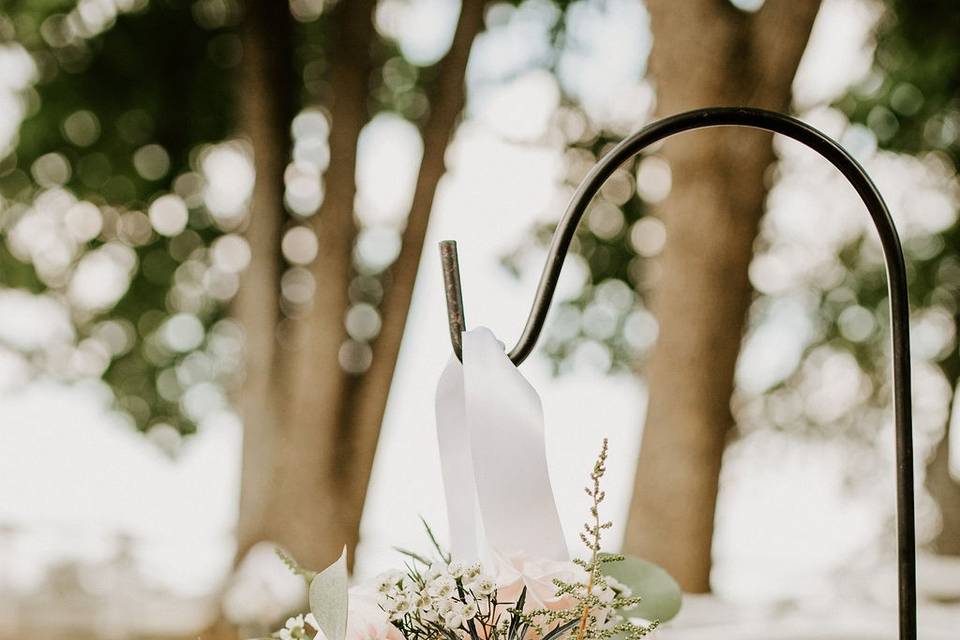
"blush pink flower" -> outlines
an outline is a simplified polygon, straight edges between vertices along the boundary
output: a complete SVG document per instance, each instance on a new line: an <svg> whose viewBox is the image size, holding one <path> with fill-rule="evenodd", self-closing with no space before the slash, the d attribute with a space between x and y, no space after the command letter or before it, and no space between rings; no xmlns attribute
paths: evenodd
<svg viewBox="0 0 960 640"><path fill-rule="evenodd" d="M498 602L515 602L525 586L527 591L525 600L524 611L537 609L562 610L577 606L577 600L568 595L558 598L556 594L558 588L553 581L558 579L568 583L586 583L587 573L573 562L528 557L524 554L516 554L508 557L495 553L496 570L497 596Z"/></svg>

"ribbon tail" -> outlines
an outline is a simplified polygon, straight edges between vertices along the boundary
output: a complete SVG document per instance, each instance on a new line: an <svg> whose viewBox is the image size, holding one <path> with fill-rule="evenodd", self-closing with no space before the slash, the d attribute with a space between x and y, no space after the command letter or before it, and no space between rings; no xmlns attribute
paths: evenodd
<svg viewBox="0 0 960 640"><path fill-rule="evenodd" d="M435 405L442 477L447 506L451 555L460 562L469 563L479 560L480 533L475 478L466 416L463 367L455 357L450 359L439 380Z"/></svg>
<svg viewBox="0 0 960 640"><path fill-rule="evenodd" d="M463 335L463 388L466 426L469 433L469 447L484 536L494 551L507 555L522 554L545 559L570 560L549 476L546 456L543 409L539 396L503 351L503 347L488 329L478 328Z"/></svg>

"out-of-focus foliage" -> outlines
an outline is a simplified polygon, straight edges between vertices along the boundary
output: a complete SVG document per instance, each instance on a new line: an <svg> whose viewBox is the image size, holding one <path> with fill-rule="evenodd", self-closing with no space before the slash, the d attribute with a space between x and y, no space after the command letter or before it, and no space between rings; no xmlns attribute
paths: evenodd
<svg viewBox="0 0 960 640"><path fill-rule="evenodd" d="M250 146L237 137L238 79L245 58L240 30L245 8L239 0L14 0L0 6L0 278L2 303L36 308L43 325L57 327L47 338L23 345L0 334L0 353L24 360L29 375L51 375L70 380L102 377L138 428L171 436L194 431L203 417L226 406L226 390L242 366L242 330L226 313L251 254L242 232L254 178ZM280 253L282 313L292 317L311 304L315 285L307 266L316 255L317 240L306 219L316 213L323 199L323 173L328 163L330 68L327 51L335 2L290 0L296 85L270 88L293 93L298 114L292 120L284 206L289 214ZM437 76L437 61L406 56L395 29L404 4L385 0L374 16L377 34L367 116L385 112L418 126L428 117L427 91ZM402 225L365 220L363 203L358 203L358 238L347 326L352 341L362 347L378 333L383 272L396 257Z"/></svg>
<svg viewBox="0 0 960 640"><path fill-rule="evenodd" d="M656 157L642 157L617 170L608 180L588 210L571 247L571 260L587 274L586 281L576 296L555 306L542 345L558 371L581 360L606 370L630 369L656 339L656 323L643 301L653 284L649 259L659 253L665 240L663 224L658 218L646 215L649 202L663 198L669 188L669 172ZM621 138L615 133L594 130L568 147L566 158L568 188L572 190L605 152ZM555 227L555 223L544 223L534 229L534 236L506 259L506 264L516 271L525 257L537 247L549 246Z"/></svg>
<svg viewBox="0 0 960 640"><path fill-rule="evenodd" d="M886 422L866 407L885 407L889 397L888 368L887 292L881 255L868 230L841 246L829 278L801 283L804 309L813 314L811 334L795 367L753 401L736 405L747 410L741 417L741 426L765 424L787 429L803 428L843 434L856 440L873 441L874 427ZM580 227L571 253L589 267L588 283L575 298L557 306L548 323L546 348L558 371L576 362L581 355L604 370L636 369L656 335L656 323L643 304L657 271L644 259L657 256L666 238L659 219L644 215L646 205L656 203L670 191L670 169L662 160L650 154L611 182ZM861 137L876 141L880 149L915 155L939 185L941 195L931 205L930 216L956 218L956 211L942 212L944 202L957 202L953 177L960 166L960 54L955 35L960 31L960 10L947 0L921 4L888 0L876 29L876 52L872 74L835 105ZM952 389L960 376L960 361L955 336L960 310L960 226L954 221L933 231L906 233L905 237L915 329L915 350L920 359L934 363ZM855 401L844 411L808 414L797 398L798 391L814 383L810 376L835 354L850 356L863 379ZM575 184L606 145L619 139L612 135L570 147L570 182ZM545 223L507 262L515 263L533 248L547 246L554 227ZM762 317L774 301L761 295L751 315ZM609 196L619 192L622 180L626 195Z"/></svg>
<svg viewBox="0 0 960 640"><path fill-rule="evenodd" d="M960 167L960 50L956 35L960 29L960 13L955 3L945 0L921 3L888 0L888 9L877 28L874 70L867 82L851 91L838 105L853 121L868 126L883 149L916 155L947 176L955 175ZM960 224L955 222L938 232L912 238L904 244L910 273L911 302L915 308L916 333L941 335L934 350L915 343L920 357L936 361L952 390L960 377L960 359L955 336L960 313ZM855 354L868 372L868 362L876 362L886 349L885 336L876 331L867 336L851 335L852 318L844 309L851 304L873 310L887 298L881 265L875 253L857 259L859 240L846 247L842 260L848 274L843 285L848 296L824 295L823 313L831 329L826 339ZM955 208L958 202L955 190L949 196ZM933 206L928 215L937 216Z"/></svg>
<svg viewBox="0 0 960 640"><path fill-rule="evenodd" d="M24 0L7 4L0 19L7 55L28 53L31 78L18 95L26 113L11 153L1 162L0 184L3 243L0 247L0 271L5 285L41 292L68 318L71 329L54 341L36 346L29 355L37 370L73 379L101 375L116 392L118 403L142 429L163 424L185 433L219 396L217 388L239 364L239 336L235 326L222 322L223 303L236 288L236 270L223 266L213 243L227 227L208 206L213 194L203 166L222 161L229 150L214 146L227 137L232 121L231 71L239 62L238 38L232 31L238 17L228 4L179 1L43 2Z"/></svg>
<svg viewBox="0 0 960 640"><path fill-rule="evenodd" d="M836 104L853 125L872 135L881 150L913 155L934 184L909 195L921 224L900 221L908 271L912 313L912 343L914 360L929 366L916 369L918 381L929 390L917 395L917 411L934 420L918 419L917 427L927 443L935 442L947 420L960 373L960 358L956 337L960 313L960 227L957 208L960 201L956 176L960 163L960 50L956 38L960 17L955 3L944 0L922 4L889 0L874 33L876 46L872 73ZM870 414L889 404L889 340L886 281L882 258L870 231L852 239L839 251L837 271L831 286L809 286L811 307L817 310L815 337L806 348L794 374L767 392L762 422L788 428L807 426L866 442L873 441L876 428L887 422L879 416L871 420ZM830 358L852 356L862 377L858 399L825 420L787 410L790 419L783 421L783 407L796 403L795 390ZM941 409L928 410L942 404L929 389L938 387L947 399Z"/></svg>

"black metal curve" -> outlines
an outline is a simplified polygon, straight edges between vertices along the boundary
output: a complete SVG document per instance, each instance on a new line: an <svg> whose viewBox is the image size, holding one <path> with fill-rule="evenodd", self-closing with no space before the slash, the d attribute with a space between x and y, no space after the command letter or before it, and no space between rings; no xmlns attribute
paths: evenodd
<svg viewBox="0 0 960 640"><path fill-rule="evenodd" d="M838 168L856 190L869 211L881 241L887 276L891 317L893 388L896 436L898 551L899 575L899 640L916 640L915 518L909 339L909 306L906 270L899 237L883 198L860 164L836 142L816 129L791 116L759 109L722 107L690 111L654 122L621 142L603 157L580 183L557 227L528 319L518 343L508 355L517 366L530 354L542 330L564 261L579 222L602 185L618 167L650 145L680 132L719 126L739 126L770 131L789 137L816 151ZM441 242L441 249L452 346L459 359L461 352L461 334L465 329L460 281L455 241Z"/></svg>

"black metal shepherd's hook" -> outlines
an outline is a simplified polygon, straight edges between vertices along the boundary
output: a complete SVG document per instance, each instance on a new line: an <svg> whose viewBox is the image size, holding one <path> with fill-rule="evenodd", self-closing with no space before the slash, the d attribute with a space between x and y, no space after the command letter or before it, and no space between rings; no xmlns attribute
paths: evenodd
<svg viewBox="0 0 960 640"><path fill-rule="evenodd" d="M519 342L509 353L510 360L518 365L530 354L542 330L564 261L577 227L589 204L607 178L622 164L649 146L674 134L697 129L722 126L739 126L770 131L789 137L816 151L838 168L856 190L867 207L880 238L887 274L892 335L893 389L896 435L896 458L899 588L899 640L916 640L915 522L909 340L909 308L907 278L900 240L885 202L869 177L856 160L836 142L816 129L790 116L765 110L748 108L708 108L683 113L657 121L622 141L603 157L580 183L556 229L528 318ZM461 358L461 333L466 330L456 244L453 240L440 242L451 341L456 355Z"/></svg>

